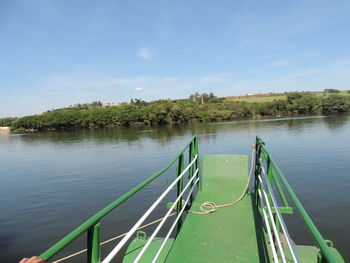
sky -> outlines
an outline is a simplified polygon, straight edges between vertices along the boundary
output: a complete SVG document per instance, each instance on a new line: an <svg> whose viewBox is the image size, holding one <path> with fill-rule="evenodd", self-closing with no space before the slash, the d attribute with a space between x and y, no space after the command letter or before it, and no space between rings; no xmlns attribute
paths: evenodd
<svg viewBox="0 0 350 263"><path fill-rule="evenodd" d="M133 1L43 0L0 0L0 117L21 116L44 112L51 109L95 101L110 102L128 102L132 97L145 100L185 98L196 92L212 92L218 96L273 92L322 90L326 88L350 89L350 1L324 0L306 1L231 1L194 0L158 1L146 0Z"/></svg>

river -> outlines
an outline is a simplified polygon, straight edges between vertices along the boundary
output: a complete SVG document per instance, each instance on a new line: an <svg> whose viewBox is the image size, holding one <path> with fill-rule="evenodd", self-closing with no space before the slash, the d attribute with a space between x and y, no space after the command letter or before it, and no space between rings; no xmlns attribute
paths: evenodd
<svg viewBox="0 0 350 263"><path fill-rule="evenodd" d="M172 126L133 128L115 128L0 135L0 248L1 262L17 262L21 257L41 253L85 220L140 182L162 168L182 147L195 134L199 135L200 154L249 154L256 135L261 136L309 214L324 237L333 241L346 260L350 262L350 201L350 114L341 116L270 119L253 121L240 121ZM168 173L164 177L152 183L137 195L114 211L102 221L102 240L126 231L154 200L157 194L168 185L174 174ZM286 220L293 239L297 244L311 244L312 240L297 215L287 215ZM85 247L86 237L82 236L56 258ZM79 257L69 262L77 262L84 257ZM156 211L153 219L160 215L160 211Z"/></svg>

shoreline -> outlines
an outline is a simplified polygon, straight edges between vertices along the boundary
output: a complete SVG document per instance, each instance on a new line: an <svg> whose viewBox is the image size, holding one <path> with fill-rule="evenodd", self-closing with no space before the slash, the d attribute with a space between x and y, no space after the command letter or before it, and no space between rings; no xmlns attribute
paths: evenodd
<svg viewBox="0 0 350 263"><path fill-rule="evenodd" d="M230 119L210 121L203 121L194 119L187 122L177 123L171 123L157 124L153 125L140 123L133 123L128 126L108 125L103 126L83 127L78 127L56 128L52 128L40 130L41 129L11 129L11 127L6 127L9 128L9 132L5 133L0 132L0 134L21 133L51 132L52 131L63 131L86 130L94 129L115 128L126 128L149 127L155 127L168 126L166 125L172 126L176 126L192 124L201 123L213 124L228 123L233 122L233 123L261 121L273 121L293 119L323 118L331 116L335 116L346 115L350 112L345 112L341 113L327 115L323 114L293 115L285 115L263 116L248 118Z"/></svg>
<svg viewBox="0 0 350 263"><path fill-rule="evenodd" d="M11 128L7 126L3 127L0 127L0 134L7 134L11 133Z"/></svg>
<svg viewBox="0 0 350 263"><path fill-rule="evenodd" d="M41 114L31 115L18 118L6 118L0 119L0 126L10 127L12 132L29 132L59 130L66 130L92 128L113 127L152 127L164 125L175 125L200 122L207 123L222 121L255 120L270 118L292 117L330 114L337 114L350 112L350 95L345 94L341 95L334 94L326 96L317 96L310 93L291 92L285 94L286 98L267 102L243 102L227 100L213 96L201 101L197 100L191 96L189 99L175 100L159 100L150 102L146 102L141 100L131 101L130 104L123 104L111 107L103 107L95 103L71 106L71 107L47 111Z"/></svg>

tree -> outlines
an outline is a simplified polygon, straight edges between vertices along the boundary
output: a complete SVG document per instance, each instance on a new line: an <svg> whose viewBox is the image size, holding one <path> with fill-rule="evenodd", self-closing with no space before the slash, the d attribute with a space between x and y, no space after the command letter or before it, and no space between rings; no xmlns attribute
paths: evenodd
<svg viewBox="0 0 350 263"><path fill-rule="evenodd" d="M324 113L335 113L344 112L350 109L350 103L349 99L344 96L343 96L335 94L333 95L329 95L331 96L322 99L322 109Z"/></svg>
<svg viewBox="0 0 350 263"><path fill-rule="evenodd" d="M287 114L304 114L345 112L350 110L350 96L344 95L332 94L322 97L307 93L295 92L287 93L287 99L281 99L268 102L255 102L251 103L247 102L231 101L216 97L213 93L205 93L201 94L197 93L191 95L189 99L167 100L159 100L150 102L146 102L140 99L131 99L130 104L124 103L117 107L100 107L101 103L97 101L89 104L77 104L71 107L52 110L38 115L27 116L20 118L6 118L0 119L0 126L9 126L15 129L35 129L39 130L56 129L68 129L80 127L84 128L91 127L120 126L128 126L133 124L158 125L172 123L183 123L193 120L206 121L227 120L244 118L248 118L254 116L273 116ZM200 101L202 95L206 103L202 105Z"/></svg>
<svg viewBox="0 0 350 263"><path fill-rule="evenodd" d="M93 108L98 108L102 107L102 102L100 101L95 101L91 103L90 102L90 107Z"/></svg>
<svg viewBox="0 0 350 263"><path fill-rule="evenodd" d="M7 117L9 118L1 118L0 121L0 127L8 126L12 126L13 124L17 119L18 118L13 118Z"/></svg>
<svg viewBox="0 0 350 263"><path fill-rule="evenodd" d="M302 96L302 93L296 92L291 92L287 94L287 100L289 104L291 104L295 103L295 101L301 98L302 98L303 94Z"/></svg>
<svg viewBox="0 0 350 263"><path fill-rule="evenodd" d="M198 102L201 100L201 93L200 95L197 91L196 93L192 94L189 96L189 100L193 101Z"/></svg>
<svg viewBox="0 0 350 263"><path fill-rule="evenodd" d="M327 93L339 93L341 92L337 89L325 89L324 92Z"/></svg>

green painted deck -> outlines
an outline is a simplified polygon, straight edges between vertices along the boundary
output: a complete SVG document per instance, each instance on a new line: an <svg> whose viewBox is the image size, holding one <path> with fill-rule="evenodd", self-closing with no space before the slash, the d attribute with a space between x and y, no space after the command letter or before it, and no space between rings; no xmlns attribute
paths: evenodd
<svg viewBox="0 0 350 263"><path fill-rule="evenodd" d="M181 229L176 239L169 239L157 262L177 263L182 262L189 262L193 263L200 262L219 262L256 263L273 262L270 249L263 228L263 223L256 206L253 205L253 195L247 194L241 201L233 206L220 208L214 213L202 215L188 213ZM201 204L207 201L212 201L218 205L232 202L238 199L244 190L248 177L248 157L244 155L204 155L203 162L202 190L198 192L196 199L191 207L191 211L200 211ZM310 246L297 246L296 247L301 263L317 262L318 247ZM123 263L133 262L147 240L135 238L130 245L124 258ZM164 238L156 238L146 252L140 262L150 263ZM290 254L286 253L287 259L292 262ZM286 248L288 246L282 242L282 246Z"/></svg>
<svg viewBox="0 0 350 263"><path fill-rule="evenodd" d="M139 237L136 237L129 245L127 250L123 259L123 263L129 263L133 262L145 244L146 244L147 240ZM151 262L151 261L157 252L159 248L164 240L163 238L155 238L151 243L140 262L145 263ZM164 262L169 252L172 247L174 240L175 239L169 238L166 243L164 247L157 260L157 262Z"/></svg>
<svg viewBox="0 0 350 263"><path fill-rule="evenodd" d="M233 206L218 209L215 213L204 215L188 214L184 224L171 250L166 262L261 262L258 238L256 229L252 204L250 196L246 195L241 202ZM222 204L231 202L237 199L243 191L248 177L248 157L245 155L206 155L203 159L203 189L199 192L191 210L199 211L200 205L206 201L212 201L218 204Z"/></svg>

